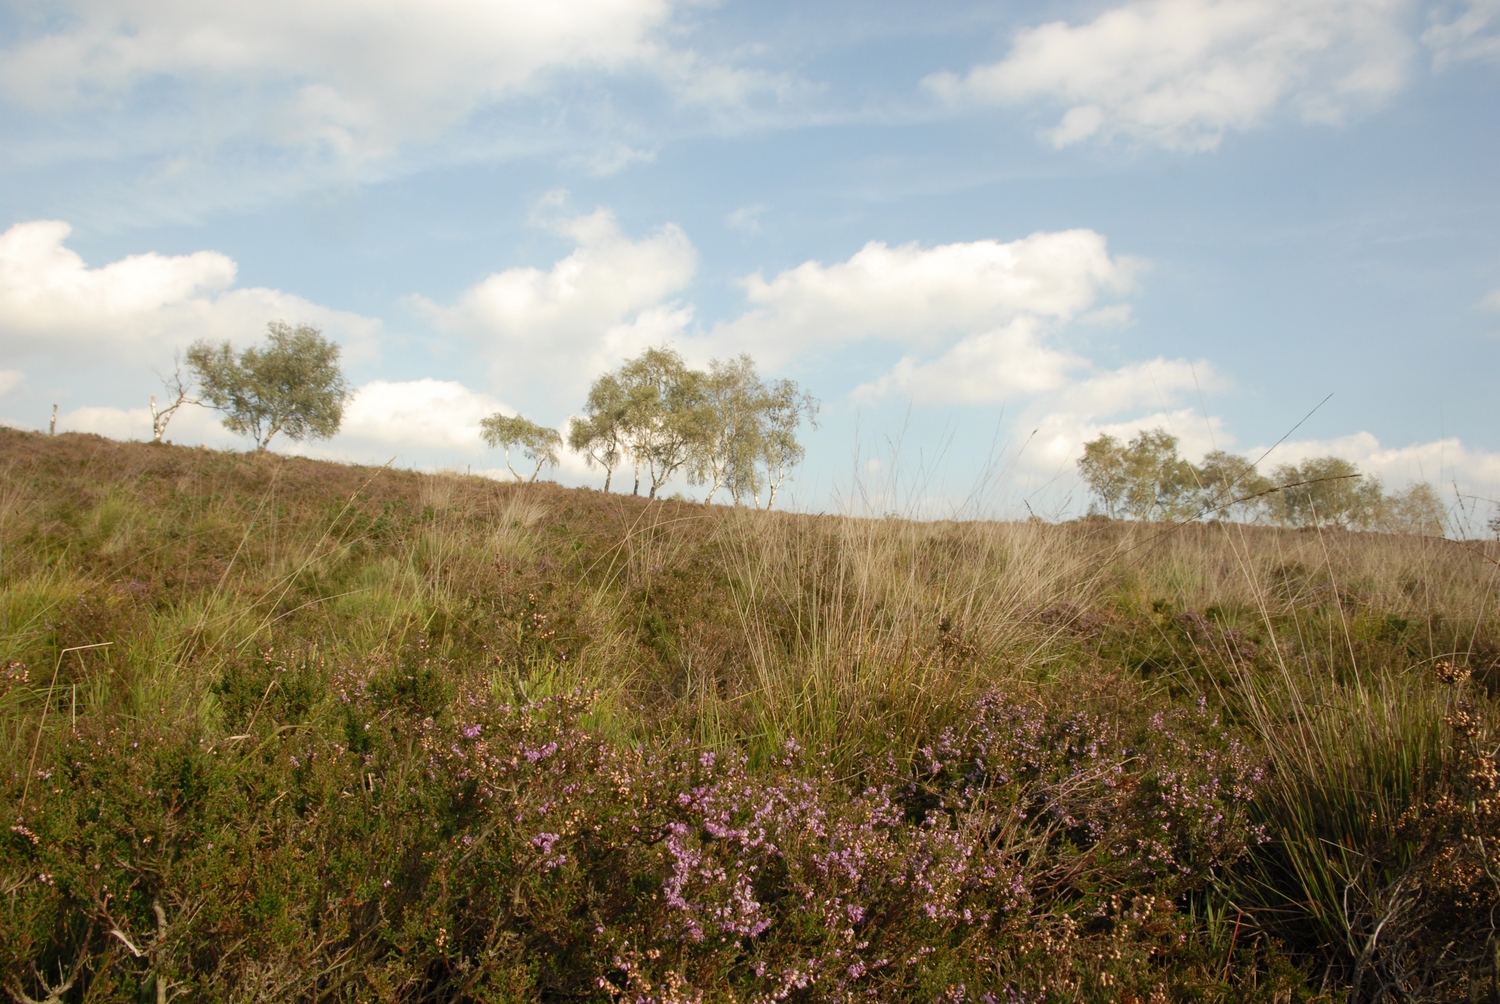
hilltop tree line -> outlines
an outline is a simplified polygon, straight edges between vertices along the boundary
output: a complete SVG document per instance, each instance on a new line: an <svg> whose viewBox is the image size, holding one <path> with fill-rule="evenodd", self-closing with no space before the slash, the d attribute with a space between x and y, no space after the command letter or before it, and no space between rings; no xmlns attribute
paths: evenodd
<svg viewBox="0 0 1500 1004"><path fill-rule="evenodd" d="M690 484L706 486L706 502L725 490L734 504L772 507L788 476L806 454L797 434L805 422L815 427L819 403L790 379L764 380L749 355L711 362L706 371L692 369L670 348L657 346L598 378L589 390L582 414L557 431L517 415L491 414L481 420L479 432L487 445L504 451L506 467L518 480L535 481L546 467L557 467L564 445L604 472L607 492L618 469L632 472L632 494L640 493L644 477L649 499L679 472ZM1172 521L1209 519L1443 534L1445 512L1431 485L1422 481L1394 494L1345 459L1328 456L1277 466L1268 477L1246 458L1215 449L1196 465L1178 455L1178 438L1160 429L1141 432L1125 443L1106 433L1085 444L1078 467L1094 498L1091 512L1111 518ZM350 393L339 365L339 347L311 326L272 322L266 344L236 354L229 343L196 342L187 350L186 363L201 392L191 397L180 367L166 383L168 403L160 409L152 396L153 439L161 441L171 418L183 404L203 404L222 412L227 429L251 436L262 451L278 433L294 440L332 437L338 430ZM533 467L526 476L515 468L513 453Z"/></svg>
<svg viewBox="0 0 1500 1004"><path fill-rule="evenodd" d="M506 467L518 480L535 481L546 466L557 467L564 444L605 473L605 490L609 492L617 468L633 472L633 494L639 494L645 477L648 497L655 499L668 480L680 472L690 484L707 486L705 501L726 490L733 503L771 508L790 473L806 455L797 433L805 423L815 427L819 403L790 379L763 380L749 355L711 362L707 371L694 370L670 347L651 348L593 382L582 412L562 431L542 426L519 415L492 414L481 420L479 431L486 445L504 451ZM260 452L279 434L293 440L328 438L338 432L350 393L339 365L339 347L314 327L272 322L265 345L235 353L230 343L194 342L184 357L191 378L184 382L181 365L165 383L169 394L161 408L152 396L153 440L160 442L173 415L185 404L202 404L221 412L227 429L252 438ZM517 460L532 467L527 476L516 469ZM188 391L194 380L200 390L195 398Z"/></svg>
<svg viewBox="0 0 1500 1004"><path fill-rule="evenodd" d="M654 347L593 382L581 416L571 419L565 434L516 416L492 415L482 421L482 433L488 445L505 450L507 467L520 479L510 460L511 450L518 450L534 467L529 479L534 481L544 466L557 464L563 442L590 466L605 470L605 490L610 491L616 469L629 469L633 476L632 494L640 494L644 474L648 497L654 498L672 476L681 472L690 484L707 486L704 500L711 500L723 489L735 504L771 507L789 474L806 455L797 433L804 422L815 426L819 403L791 380L762 380L750 355L711 362L707 372L689 368L675 350Z"/></svg>
<svg viewBox="0 0 1500 1004"><path fill-rule="evenodd" d="M1220 450L1210 451L1198 465L1178 456L1178 439L1162 429L1141 432L1126 443L1106 433L1087 443L1077 467L1095 499L1090 511L1111 518L1170 521L1226 519L1301 527L1328 526L1356 530L1378 530L1441 535L1444 531L1444 509L1431 485L1421 481L1400 492L1388 493L1376 477L1362 474L1354 463L1332 455L1276 466L1269 476L1261 473L1249 459Z"/></svg>

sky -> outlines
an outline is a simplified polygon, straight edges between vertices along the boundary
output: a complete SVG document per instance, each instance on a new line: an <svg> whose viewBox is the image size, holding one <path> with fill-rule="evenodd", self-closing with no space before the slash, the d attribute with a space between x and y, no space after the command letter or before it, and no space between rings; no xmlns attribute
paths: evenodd
<svg viewBox="0 0 1500 1004"><path fill-rule="evenodd" d="M336 460L499 475L504 460L479 440L478 420L497 410L564 427L598 376L652 345L671 345L696 366L747 351L766 376L794 378L823 403L787 502L800 510L1068 518L1087 508L1073 465L1087 439L1166 428L1193 459L1216 447L1274 466L1336 453L1395 487L1432 481L1466 533L1495 515L1500 476L1500 0L1115 0L1043 3L592 0L538 4L507 0L0 0L0 422L26 428L90 431L117 438L150 438L149 399L193 340L255 345L271 321L313 324L339 343L352 393L338 437L272 448ZM208 409L183 409L167 431L172 442L245 449ZM565 484L601 486L603 475L568 455L554 475Z"/></svg>

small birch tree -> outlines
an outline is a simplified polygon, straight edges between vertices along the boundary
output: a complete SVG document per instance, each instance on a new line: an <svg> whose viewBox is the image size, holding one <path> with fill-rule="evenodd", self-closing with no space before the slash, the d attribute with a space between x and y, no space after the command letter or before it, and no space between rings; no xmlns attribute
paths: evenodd
<svg viewBox="0 0 1500 1004"><path fill-rule="evenodd" d="M760 456L764 468L767 493L766 510L772 509L778 492L787 476L805 458L805 449L797 438L797 431L804 421L817 428L816 416L819 409L819 402L790 379L782 379L771 385L764 396L761 408L762 421L758 439Z"/></svg>
<svg viewBox="0 0 1500 1004"><path fill-rule="evenodd" d="M1208 453L1197 469L1200 494L1200 510L1203 515L1210 518L1236 518L1241 521L1250 521L1270 511L1269 493L1273 488L1272 482L1258 471L1255 465L1246 458L1219 450Z"/></svg>
<svg viewBox="0 0 1500 1004"><path fill-rule="evenodd" d="M1084 453L1078 462L1079 471L1102 506L1103 513L1112 518L1123 516L1144 520L1192 518L1199 515L1200 473L1192 464L1177 455L1177 438L1161 428L1139 433L1123 446L1114 437L1104 434L1084 445Z"/></svg>
<svg viewBox="0 0 1500 1004"><path fill-rule="evenodd" d="M757 487L756 464L759 454L766 389L757 373L753 359L747 353L728 361L712 360L704 385L706 406L703 434L694 455L694 481L709 486L704 501L710 502L721 488L728 487L736 503L745 492L754 495Z"/></svg>
<svg viewBox="0 0 1500 1004"><path fill-rule="evenodd" d="M610 491L613 470L628 454L626 441L627 401L618 376L614 374L606 374L597 380L591 388L585 407L585 417L570 419L567 441L569 448L583 455L588 467L602 466L606 473L604 491Z"/></svg>
<svg viewBox="0 0 1500 1004"><path fill-rule="evenodd" d="M1385 503L1383 490L1378 480L1364 477L1354 463L1339 457L1326 456L1307 459L1298 465L1282 465L1275 470L1274 479L1279 488L1277 514L1283 522L1296 526L1336 526L1348 529L1358 529L1376 525Z"/></svg>
<svg viewBox="0 0 1500 1004"><path fill-rule="evenodd" d="M1123 502L1128 486L1123 447L1119 440L1108 434L1102 434L1094 440L1085 443L1083 456L1077 461L1080 473L1097 499L1097 504L1090 509L1112 519L1122 515Z"/></svg>
<svg viewBox="0 0 1500 1004"><path fill-rule="evenodd" d="M519 482L535 483L544 466L556 467L559 462L559 453L563 439L556 430L538 425L520 416L506 416L500 413L495 413L481 420L481 434L488 447L504 449L506 466ZM510 453L512 449L519 449L527 459L535 464L535 468L529 477L524 477L512 466Z"/></svg>

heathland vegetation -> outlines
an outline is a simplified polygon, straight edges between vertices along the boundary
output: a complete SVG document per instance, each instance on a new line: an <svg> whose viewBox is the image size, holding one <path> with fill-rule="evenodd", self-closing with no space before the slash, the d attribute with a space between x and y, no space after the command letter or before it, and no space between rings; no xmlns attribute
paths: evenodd
<svg viewBox="0 0 1500 1004"><path fill-rule="evenodd" d="M1500 658L1498 546L1420 534L1354 532L1313 518L1303 527L1097 516L1071 523L931 522L804 515L313 461L0 430L0 977L15 1000L826 1001L1494 1001L1500 991L1500 778L1495 757ZM651 480L677 455L664 429L661 454ZM608 387L588 414L610 414Z"/></svg>

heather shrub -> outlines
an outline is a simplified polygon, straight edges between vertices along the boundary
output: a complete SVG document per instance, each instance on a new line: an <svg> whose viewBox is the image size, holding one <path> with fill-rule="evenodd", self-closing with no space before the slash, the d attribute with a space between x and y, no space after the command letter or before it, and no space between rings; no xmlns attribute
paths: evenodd
<svg viewBox="0 0 1500 1004"><path fill-rule="evenodd" d="M148 992L157 985L211 999L371 995L393 998L709 1000L928 1000L940 997L1152 992L1185 933L1177 906L1244 851L1244 807L1252 795L1254 765L1205 713L1161 713L1132 731L1099 716L1045 713L991 696L975 707L969 729L945 732L909 767L871 762L859 781L835 777L826 761L789 745L777 762L751 770L747 757L665 742L623 746L581 725L587 702L577 695L515 705L474 684L435 706L421 671L461 674L418 649L391 663L339 670L262 655L220 683L220 707L229 735L180 735L158 723L79 727L54 748L3 848L12 899L3 938L6 967L72 975L91 997Z"/></svg>

